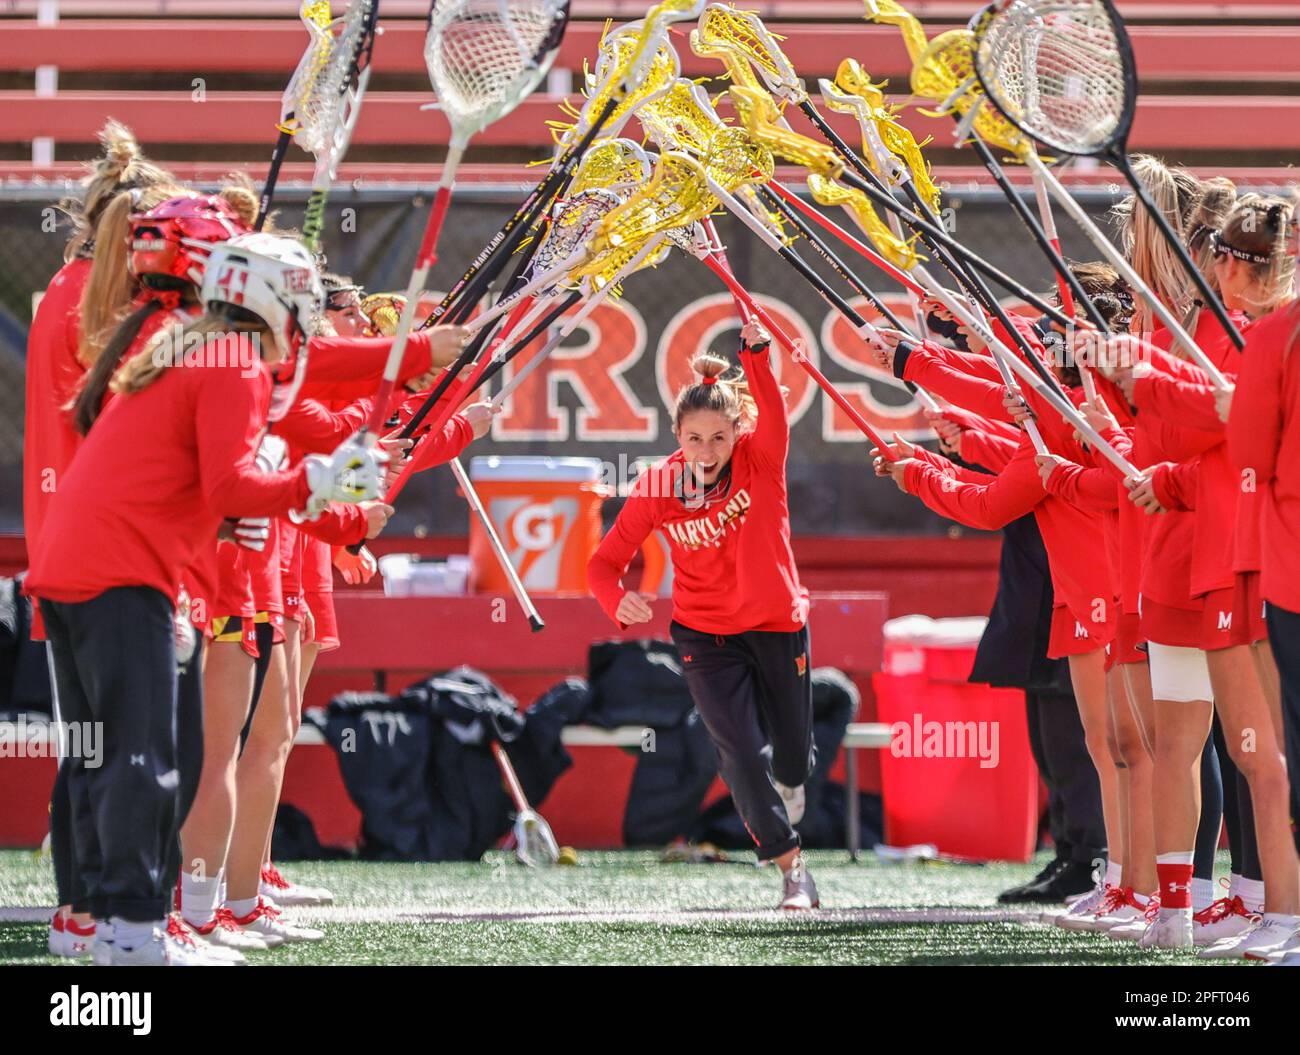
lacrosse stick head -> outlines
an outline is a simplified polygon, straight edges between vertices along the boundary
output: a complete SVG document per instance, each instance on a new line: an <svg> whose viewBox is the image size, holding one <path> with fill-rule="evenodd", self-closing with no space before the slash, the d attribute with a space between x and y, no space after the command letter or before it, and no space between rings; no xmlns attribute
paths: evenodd
<svg viewBox="0 0 1300 1055"><path fill-rule="evenodd" d="M709 143L704 165L707 177L730 193L744 186L768 183L776 173L772 151L743 129L725 126L716 130Z"/></svg>
<svg viewBox="0 0 1300 1055"><path fill-rule="evenodd" d="M894 119L894 111L887 105L881 87L873 84L857 60L844 59L838 69L835 83L820 81L823 97L831 108L853 113L863 127L867 158L879 173L883 168L875 159L874 141L878 141L888 152L906 165L914 186L935 212L940 206L940 191L933 181L929 167L922 153L923 144L918 144L910 130Z"/></svg>
<svg viewBox="0 0 1300 1055"><path fill-rule="evenodd" d="M866 11L866 18L878 24L892 24L900 29L911 60L915 63L927 45L927 38L923 27L920 22L903 7L894 0L864 0Z"/></svg>
<svg viewBox="0 0 1300 1055"><path fill-rule="evenodd" d="M515 855L520 862L529 867L547 866L556 864L559 858L559 847L548 824L536 811L529 809L518 812L512 828L515 844Z"/></svg>
<svg viewBox="0 0 1300 1055"><path fill-rule="evenodd" d="M727 93L743 124L753 138L771 150L772 154L826 176L834 177L843 171L843 163L829 145L818 142L777 124L779 114L771 97L765 92L733 84Z"/></svg>
<svg viewBox="0 0 1300 1055"><path fill-rule="evenodd" d="M301 13L313 39L285 93L284 110L288 111L292 94L292 121L284 126L292 130L294 141L304 150L320 160L328 158L332 166L344 151L359 104L375 36L378 8L377 0L354 0L346 14L322 25L320 20L329 15L329 4L305 4Z"/></svg>
<svg viewBox="0 0 1300 1055"><path fill-rule="evenodd" d="M605 138L596 140L583 157L572 185L574 194L587 190L628 188L645 183L651 176L652 168L646 151L635 141L624 138Z"/></svg>
<svg viewBox="0 0 1300 1055"><path fill-rule="evenodd" d="M1131 45L1119 16L1110 0L997 0L974 20L974 70L988 98L1018 130L1056 150L1073 155L1123 154L1132 123L1137 93L1137 80Z"/></svg>
<svg viewBox="0 0 1300 1055"><path fill-rule="evenodd" d="M629 115L649 99L668 89L680 74L680 59L662 29L652 32L635 22L606 34L602 39L595 68L587 77L588 87L587 101L577 123L562 127L566 138L576 138L584 131L591 116L600 113L613 100L615 104L605 128L617 129ZM641 69L639 77L627 91L622 91L630 69Z"/></svg>
<svg viewBox="0 0 1300 1055"><path fill-rule="evenodd" d="M555 205L548 231L532 262L532 274L541 275L568 260L586 244L594 228L602 218L623 202L624 197L612 190L603 188L591 188L578 192Z"/></svg>
<svg viewBox="0 0 1300 1055"><path fill-rule="evenodd" d="M281 127L288 132L294 132L297 125L296 114L300 108L304 108L312 97L316 82L327 65L334 45L334 38L330 30L333 19L329 0L304 0L300 9L300 18L309 34L309 43L282 96Z"/></svg>
<svg viewBox="0 0 1300 1055"><path fill-rule="evenodd" d="M750 67L758 71L769 91L784 101L797 105L808 99L805 86L781 48L778 37L770 32L756 13L737 10L729 5L714 3L706 8L691 36L691 46L696 55L720 58L731 72L733 81L749 87L756 87Z"/></svg>
<svg viewBox="0 0 1300 1055"><path fill-rule="evenodd" d="M677 78L668 90L657 95L639 108L638 119L649 138L662 150L684 150L701 155L707 153L710 140L723 122L713 109L703 88L687 78Z"/></svg>
<svg viewBox="0 0 1300 1055"><path fill-rule="evenodd" d="M1020 130L986 99L975 72L974 57L974 35L968 30L952 30L936 36L912 70L912 89L915 94L932 99L964 117L975 111L972 128L981 139L1022 160L1033 145Z"/></svg>
<svg viewBox="0 0 1300 1055"><path fill-rule="evenodd" d="M815 201L826 207L843 207L849 211L859 226L877 248L880 254L904 270L910 270L920 259L914 247L914 240L904 240L895 235L889 225L882 220L867 197L855 188L847 188L817 173L809 173L807 184Z"/></svg>
<svg viewBox="0 0 1300 1055"><path fill-rule="evenodd" d="M429 77L439 105L452 125L453 139L466 140L517 107L540 83L554 60L568 22L570 0L432 0L424 51Z"/></svg>
<svg viewBox="0 0 1300 1055"><path fill-rule="evenodd" d="M609 259L600 259L611 250L631 250L628 259L649 239L672 228L689 224L704 217L718 205L709 189L706 172L699 161L682 152L669 151L661 154L650 182L602 219L590 243L594 260L573 271L574 276L598 275L608 269Z"/></svg>

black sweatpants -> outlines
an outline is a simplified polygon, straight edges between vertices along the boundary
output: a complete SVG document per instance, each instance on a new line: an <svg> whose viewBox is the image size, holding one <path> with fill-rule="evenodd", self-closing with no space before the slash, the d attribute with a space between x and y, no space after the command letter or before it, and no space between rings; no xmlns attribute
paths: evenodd
<svg viewBox="0 0 1300 1055"><path fill-rule="evenodd" d="M1270 643L1280 676L1282 692L1282 709L1287 766L1290 776L1292 830L1298 853L1300 850L1300 795L1300 614L1269 603L1265 609Z"/></svg>
<svg viewBox="0 0 1300 1055"><path fill-rule="evenodd" d="M200 778L204 752L203 722L202 658L205 641L201 632L196 632L198 638L192 657L178 669L178 686L176 736L178 768L180 780L174 836L164 864L164 873L173 885L177 883L183 866L180 838L180 831L196 796Z"/></svg>
<svg viewBox="0 0 1300 1055"><path fill-rule="evenodd" d="M1059 857L1092 867L1104 866L1107 855L1107 843L1102 811L1099 780L1087 748L1082 724L1074 695L1026 690L1028 728L1031 750L1048 790L1049 824Z"/></svg>
<svg viewBox="0 0 1300 1055"><path fill-rule="evenodd" d="M792 788L804 784L815 764L809 635L806 627L796 632L749 631L729 636L702 633L673 621L670 633L681 655L687 686L718 754L720 774L730 790L738 813L756 844L758 860L768 860L793 850L800 844L774 780Z"/></svg>
<svg viewBox="0 0 1300 1055"><path fill-rule="evenodd" d="M53 653L62 717L68 723L95 723L99 731L100 758L69 757L68 789L72 807L74 851L89 910L100 920L115 916L138 923L163 919L176 875L165 872L176 831L181 781L176 747L177 687L171 599L148 587L120 587L79 603L40 602Z"/></svg>

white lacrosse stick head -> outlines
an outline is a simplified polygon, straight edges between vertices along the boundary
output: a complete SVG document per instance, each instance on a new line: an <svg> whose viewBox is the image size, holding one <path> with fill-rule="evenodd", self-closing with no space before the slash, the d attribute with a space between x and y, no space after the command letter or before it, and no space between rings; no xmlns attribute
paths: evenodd
<svg viewBox="0 0 1300 1055"><path fill-rule="evenodd" d="M569 0L446 0L433 6L425 42L425 59L438 107L446 114L452 126L454 140L464 142L517 107L539 85L553 61L568 21Z"/></svg>
<svg viewBox="0 0 1300 1055"><path fill-rule="evenodd" d="M546 235L533 260L531 273L539 276L570 260L589 241L592 231L604 216L623 202L624 196L608 188L591 188L575 194L554 206L551 223Z"/></svg>
<svg viewBox="0 0 1300 1055"><path fill-rule="evenodd" d="M313 57L315 76L304 70L308 65L308 55L304 55L294 79L301 94L297 97L293 129L294 141L332 171L345 151L357 118L369 73L369 54L376 30L377 6L375 0L354 0L345 15L335 19L322 29L318 21L303 19L313 33L322 32L325 38L313 43L310 53ZM311 5L314 12L328 13L328 5ZM298 72L307 74L299 81Z"/></svg>

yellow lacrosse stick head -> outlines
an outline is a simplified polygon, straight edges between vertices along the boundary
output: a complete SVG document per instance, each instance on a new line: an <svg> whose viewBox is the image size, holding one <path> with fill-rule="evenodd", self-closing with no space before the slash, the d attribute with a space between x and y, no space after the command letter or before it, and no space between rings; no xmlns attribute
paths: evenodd
<svg viewBox="0 0 1300 1055"><path fill-rule="evenodd" d="M691 35L691 47L697 55L720 58L727 66L733 82L752 88L759 87L751 67L757 68L769 91L776 93L784 101L798 103L807 98L805 86L778 43L782 38L770 32L756 13L738 10L726 4L709 4Z"/></svg>
<svg viewBox="0 0 1300 1055"><path fill-rule="evenodd" d="M640 145L627 138L602 138L596 140L584 155L572 183L572 193L576 194L588 190L643 184L650 177L652 170L648 157Z"/></svg>
<svg viewBox="0 0 1300 1055"><path fill-rule="evenodd" d="M920 22L895 0L864 0L867 19L878 24L892 24L900 29L910 58L915 63L926 49L928 41L923 27Z"/></svg>
<svg viewBox="0 0 1300 1055"><path fill-rule="evenodd" d="M601 41L595 71L590 77L587 109L594 114L600 113L612 98L618 101L609 120L612 128L650 96L667 88L680 75L680 64L676 52L666 38L654 32L652 17L656 7L641 25L633 24L605 33ZM657 38L656 49L642 78L624 94L623 89L627 73L640 59L651 38ZM552 122L552 129L568 135L577 125Z"/></svg>
<svg viewBox="0 0 1300 1055"><path fill-rule="evenodd" d="M914 65L911 77L912 90L917 95L946 103L964 118L975 106L979 108L974 119L973 130L982 140L1002 149L1021 161L1034 146L985 97L974 70L974 37L969 30L959 29L937 35Z"/></svg>
<svg viewBox="0 0 1300 1055"><path fill-rule="evenodd" d="M918 144L911 132L895 119L895 110L887 105L880 87L872 83L864 70L856 60L850 58L841 61L833 86L845 95L858 98L870 108L865 118L871 120L881 141L889 152L907 164L914 186L936 212L940 205L940 191L933 181L929 167L922 154L922 144ZM837 108L832 95L828 100L833 109ZM868 149L865 155L872 162L872 151ZM862 121L863 114L859 110L856 115Z"/></svg>
<svg viewBox="0 0 1300 1055"><path fill-rule="evenodd" d="M699 161L682 152L668 151L661 154L651 181L602 219L589 245L594 258L573 271L574 277L604 274L611 268L611 261L604 256L612 250L625 252L623 264L637 253L648 239L672 228L687 225L706 216L717 207L717 201L709 189L705 170Z"/></svg>
<svg viewBox="0 0 1300 1055"><path fill-rule="evenodd" d="M810 173L806 182L815 201L827 207L843 207L849 210L858 224L882 255L904 270L910 270L920 259L915 250L913 242L900 239L880 217L866 196L854 188L847 188L820 174Z"/></svg>
<svg viewBox="0 0 1300 1055"><path fill-rule="evenodd" d="M723 122L710 105L707 95L700 86L686 78L678 78L668 90L647 101L638 111L638 118L649 137L663 150L684 150L701 155L707 153L710 140Z"/></svg>
<svg viewBox="0 0 1300 1055"><path fill-rule="evenodd" d="M307 50L296 69L286 93L285 110L289 109L288 98L292 98L296 107L301 108L312 96L316 83L329 61L334 41L330 28L333 19L329 0L304 0L299 11L300 18L311 37ZM293 134L299 124L296 120L282 119L278 129Z"/></svg>
<svg viewBox="0 0 1300 1055"><path fill-rule="evenodd" d="M771 97L765 92L733 84L728 93L742 123L754 139L770 149L773 154L822 175L834 178L843 172L844 165L831 147L794 132L777 124L779 113Z"/></svg>
<svg viewBox="0 0 1300 1055"><path fill-rule="evenodd" d="M744 186L765 184L773 178L775 168L772 152L742 128L722 127L716 131L710 142L704 165L707 176L730 193Z"/></svg>
<svg viewBox="0 0 1300 1055"><path fill-rule="evenodd" d="M406 303L406 298L403 294L395 292L372 293L363 298L359 308L368 321L365 335L375 337L391 337L396 333L401 312Z"/></svg>

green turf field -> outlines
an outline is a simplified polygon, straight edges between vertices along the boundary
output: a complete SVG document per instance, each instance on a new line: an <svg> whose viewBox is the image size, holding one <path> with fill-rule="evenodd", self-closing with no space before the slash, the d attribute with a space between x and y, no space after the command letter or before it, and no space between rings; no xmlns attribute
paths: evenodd
<svg viewBox="0 0 1300 1055"><path fill-rule="evenodd" d="M821 912L791 916L768 910L778 899L780 885L772 869L755 869L748 854L734 854L737 864L661 864L655 854L639 852L582 852L579 866L530 872L504 853L491 853L482 863L433 865L348 862L299 863L284 868L293 879L332 888L338 901L332 908L299 911L298 916L324 926L326 941L252 955L253 964L1079 964L1179 964L1204 962L1183 954L1144 952L1098 935L1069 933L995 906L997 892L1030 875L1041 866L851 863L844 852L824 851L807 854L825 908ZM46 908L55 902L49 861L21 851L0 851L0 964L58 963L45 954Z"/></svg>

